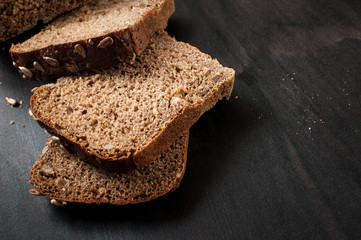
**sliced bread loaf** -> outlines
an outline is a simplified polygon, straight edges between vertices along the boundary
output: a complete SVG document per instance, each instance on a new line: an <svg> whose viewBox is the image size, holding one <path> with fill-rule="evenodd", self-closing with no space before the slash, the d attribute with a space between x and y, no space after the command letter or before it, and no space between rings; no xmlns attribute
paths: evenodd
<svg viewBox="0 0 361 240"><path fill-rule="evenodd" d="M48 22L57 16L63 13L78 7L83 4L90 1L88 0L65 0L61 1L55 0L25 0L27 1L19 0L0 0L0 25L2 29L0 33L0 41L5 41L35 26L38 21L41 20L44 22Z"/></svg>
<svg viewBox="0 0 361 240"><path fill-rule="evenodd" d="M164 33L155 34L152 41L135 62L96 72L95 74L85 73L80 76L67 77L59 79L57 83L44 85L36 90L30 100L31 109L37 120L51 133L59 137L83 158L92 159L94 163L101 167L112 170L124 170L136 167L141 168L156 159L169 147L172 142L195 123L204 112L212 108L218 100L230 97L233 86L235 73L233 69L224 67L216 60L189 45L175 40Z"/></svg>
<svg viewBox="0 0 361 240"><path fill-rule="evenodd" d="M55 204L64 202L85 203L105 203L119 205L132 204L149 201L174 191L179 185L183 177L186 167L187 149L189 132L180 137L155 161L148 166L125 173L110 173L95 167L81 160L75 155L70 153L62 146L58 140L49 139L43 153L36 162L32 168L30 181L36 189L38 194L45 195L52 199Z"/></svg>
<svg viewBox="0 0 361 240"><path fill-rule="evenodd" d="M89 69L108 67L127 61L131 61L146 47L154 32L165 28L169 17L174 12L174 0L100 0L95 1L58 18L39 33L21 44L13 45L10 49L10 54L22 77L26 80L32 81L59 77Z"/></svg>

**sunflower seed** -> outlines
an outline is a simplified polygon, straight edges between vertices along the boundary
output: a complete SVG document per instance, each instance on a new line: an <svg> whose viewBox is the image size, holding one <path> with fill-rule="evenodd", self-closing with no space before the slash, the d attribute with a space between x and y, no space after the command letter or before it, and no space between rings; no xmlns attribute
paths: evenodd
<svg viewBox="0 0 361 240"><path fill-rule="evenodd" d="M13 66L17 67L17 63L14 61L12 62Z"/></svg>
<svg viewBox="0 0 361 240"><path fill-rule="evenodd" d="M12 119L9 123L11 125L13 125L15 123Z"/></svg>
<svg viewBox="0 0 361 240"><path fill-rule="evenodd" d="M53 58L44 56L43 58L45 62L49 64L50 65L55 67L60 65L59 61Z"/></svg>
<svg viewBox="0 0 361 240"><path fill-rule="evenodd" d="M18 103L16 99L5 97L6 101L12 106L14 106L18 105Z"/></svg>
<svg viewBox="0 0 361 240"><path fill-rule="evenodd" d="M42 66L41 64L36 61L34 61L33 64L34 68L42 72L45 72L45 70Z"/></svg>
<svg viewBox="0 0 361 240"><path fill-rule="evenodd" d="M31 110L30 108L28 112L29 114L33 120L37 120L37 119Z"/></svg>
<svg viewBox="0 0 361 240"><path fill-rule="evenodd" d="M99 42L98 46L96 47L101 48L106 48L111 45L113 44L113 39L111 37L107 37L105 38Z"/></svg>
<svg viewBox="0 0 361 240"><path fill-rule="evenodd" d="M51 136L51 139L54 141L60 141L60 138L56 136Z"/></svg>
<svg viewBox="0 0 361 240"><path fill-rule="evenodd" d="M19 69L25 76L30 78L34 75L33 74L28 68L24 67L21 67L20 65Z"/></svg>
<svg viewBox="0 0 361 240"><path fill-rule="evenodd" d="M40 171L41 174L46 176L51 177L55 175L55 173L52 167L48 165L44 165L41 169L41 173ZM48 150L47 145L43 150L42 154L45 154Z"/></svg>
<svg viewBox="0 0 361 240"><path fill-rule="evenodd" d="M78 67L76 66L78 65L72 64L65 64L65 68L69 71L73 73L75 73L79 71Z"/></svg>
<svg viewBox="0 0 361 240"><path fill-rule="evenodd" d="M64 201L59 201L55 199L51 199L50 203L57 206L61 207L66 205L68 203Z"/></svg>
<svg viewBox="0 0 361 240"><path fill-rule="evenodd" d="M77 53L84 58L86 58L86 50L81 46L83 45L77 44L74 46L74 52Z"/></svg>
<svg viewBox="0 0 361 240"><path fill-rule="evenodd" d="M89 45L93 45L94 43L92 39L88 39L87 41Z"/></svg>
<svg viewBox="0 0 361 240"><path fill-rule="evenodd" d="M29 193L36 196L41 196L42 195L39 191L35 189L31 189L30 191L29 189Z"/></svg>

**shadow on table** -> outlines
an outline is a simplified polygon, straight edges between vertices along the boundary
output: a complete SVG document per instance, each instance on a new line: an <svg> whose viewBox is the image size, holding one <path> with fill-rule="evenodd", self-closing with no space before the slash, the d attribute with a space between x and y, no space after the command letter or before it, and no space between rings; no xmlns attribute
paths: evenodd
<svg viewBox="0 0 361 240"><path fill-rule="evenodd" d="M261 110L240 99L236 99L234 95L229 101L222 101L218 103L216 107L202 116L200 120L191 128L188 155L188 164L186 173L179 189L172 193L168 196L146 203L125 206L95 205L70 205L64 208L53 207L54 217L69 221L76 219L89 223L112 223L129 222L139 224L155 224L161 222L165 222L179 219L191 214L194 208L203 198L207 198L206 194L212 186L212 182L220 172L226 163L231 160L230 155L230 149L234 148L242 137L250 131L256 123L255 121ZM242 77L239 74L237 78Z"/></svg>

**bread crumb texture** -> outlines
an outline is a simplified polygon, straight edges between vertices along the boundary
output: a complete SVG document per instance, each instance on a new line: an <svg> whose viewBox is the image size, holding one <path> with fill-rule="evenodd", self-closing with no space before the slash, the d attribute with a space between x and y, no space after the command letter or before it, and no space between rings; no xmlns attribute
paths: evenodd
<svg viewBox="0 0 361 240"><path fill-rule="evenodd" d="M90 0L64 0L60 1L56 0L25 0L27 1L19 0L0 0L0 26L2 27L2 31L0 33L0 41L4 41L19 34L24 31L28 30L34 26L40 20L47 22L54 18L58 15L78 7L89 1Z"/></svg>
<svg viewBox="0 0 361 240"><path fill-rule="evenodd" d="M67 14L56 19L53 23L49 25L43 30L24 43L13 46L12 51L17 52L30 51L46 47L50 45L55 45L70 42L75 42L80 40L92 38L108 34L133 25L142 19L143 15L153 9L159 8L164 1L164 0L101 0L91 2Z"/></svg>

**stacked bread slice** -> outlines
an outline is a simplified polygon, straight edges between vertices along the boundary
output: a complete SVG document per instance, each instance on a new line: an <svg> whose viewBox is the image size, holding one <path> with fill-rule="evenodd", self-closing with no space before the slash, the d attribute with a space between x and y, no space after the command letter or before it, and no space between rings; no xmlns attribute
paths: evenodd
<svg viewBox="0 0 361 240"><path fill-rule="evenodd" d="M125 173L110 172L94 166L85 162L67 151L56 137L53 137L48 140L43 153L32 168L30 181L37 190L34 192L45 195L52 199L52 203L60 206L64 205L68 202L81 203L94 203L98 204L103 203L119 205L132 204L148 201L167 194L178 188L184 174L186 166L188 139L189 133L187 132L174 141L164 153L157 159L149 165L139 169L134 169Z"/></svg>
<svg viewBox="0 0 361 240"><path fill-rule="evenodd" d="M5 41L25 31L30 29L36 25L38 21L48 22L57 16L63 13L78 7L91 0L65 0L61 1L55 0L1 0L0 3L0 26L2 27L2 31L0 33L0 42Z"/></svg>
<svg viewBox="0 0 361 240"><path fill-rule="evenodd" d="M31 182L36 189L36 193L48 196L58 205L62 205L66 202L89 203L107 203L121 205L147 201L162 196L178 187L185 170L189 128L197 121L202 114L210 109L221 99L230 97L233 87L235 73L233 69L224 67L216 60L185 43L179 42L157 27L151 31L152 40L144 46L136 57L107 68L101 65L92 66L91 70L69 76L62 75L56 82L44 85L36 89L31 99L31 108L30 113L53 137L47 144L31 172ZM45 56L55 56L57 48L48 48ZM127 4L127 9L142 0L120 2ZM157 0L144 2L153 3L158 7L164 5ZM51 25L38 38L44 38L46 31L52 32ZM106 21L98 20L107 27ZM70 21L64 15L65 23ZM144 27L153 24L143 23ZM95 11L101 11L98 5ZM150 32L148 28L141 31ZM91 50L85 48L86 54ZM55 38L53 43L59 43ZM118 53L108 53L112 56ZM107 39L107 34L102 39ZM18 69L24 74L23 69ZM33 73L33 69L27 69Z"/></svg>

